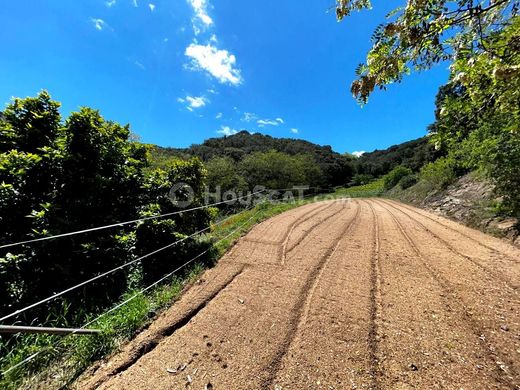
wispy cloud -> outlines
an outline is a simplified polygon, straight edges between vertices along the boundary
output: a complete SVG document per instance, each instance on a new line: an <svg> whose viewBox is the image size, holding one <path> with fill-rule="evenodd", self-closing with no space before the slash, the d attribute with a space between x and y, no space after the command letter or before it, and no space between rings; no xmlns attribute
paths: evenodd
<svg viewBox="0 0 520 390"><path fill-rule="evenodd" d="M154 11L156 7L155 4L151 3L149 3L148 6L151 12L152 12Z"/></svg>
<svg viewBox="0 0 520 390"><path fill-rule="evenodd" d="M296 128L292 128L290 129L291 133L296 134L300 133L298 132L300 131Z"/></svg>
<svg viewBox="0 0 520 390"><path fill-rule="evenodd" d="M275 119L261 119L257 121L257 124L260 126L258 127L273 126L277 126L284 123L283 119L281 118L277 118Z"/></svg>
<svg viewBox="0 0 520 390"><path fill-rule="evenodd" d="M185 53L186 56L192 59L192 70L204 70L214 77L221 83L228 83L232 85L239 85L242 81L240 70L235 67L236 63L236 59L234 55L225 50L220 50L210 44L204 45L193 43L186 48Z"/></svg>
<svg viewBox="0 0 520 390"><path fill-rule="evenodd" d="M220 119L224 116L223 115L220 111L215 117L215 119Z"/></svg>
<svg viewBox="0 0 520 390"><path fill-rule="evenodd" d="M110 8L111 7L115 5L116 4L116 0L107 0L105 3L106 6Z"/></svg>
<svg viewBox="0 0 520 390"><path fill-rule="evenodd" d="M220 130L217 131L217 133L225 136L229 136L235 134L239 133L238 132L237 130L233 129L228 126L222 126Z"/></svg>
<svg viewBox="0 0 520 390"><path fill-rule="evenodd" d="M359 158L360 157L367 152L365 151L356 151L352 152L352 155Z"/></svg>
<svg viewBox="0 0 520 390"><path fill-rule="evenodd" d="M90 20L93 24L96 30L101 31L105 29L108 25L107 24L103 19L97 18L90 18Z"/></svg>
<svg viewBox="0 0 520 390"><path fill-rule="evenodd" d="M135 65L142 70L145 70L146 69L144 65L140 62L136 60L135 62L134 60L134 65Z"/></svg>
<svg viewBox="0 0 520 390"><path fill-rule="evenodd" d="M190 4L194 11L195 16L192 22L195 33L197 36L201 31L201 29L204 29L213 24L213 20L208 14L207 10L208 6L208 0L187 0L189 4Z"/></svg>
<svg viewBox="0 0 520 390"><path fill-rule="evenodd" d="M137 8L138 7L138 3L137 0L132 0L132 2L133 6Z"/></svg>
<svg viewBox="0 0 520 390"><path fill-rule="evenodd" d="M254 113L249 112L245 112L241 120L246 122L250 122L254 121L258 119L258 116Z"/></svg>

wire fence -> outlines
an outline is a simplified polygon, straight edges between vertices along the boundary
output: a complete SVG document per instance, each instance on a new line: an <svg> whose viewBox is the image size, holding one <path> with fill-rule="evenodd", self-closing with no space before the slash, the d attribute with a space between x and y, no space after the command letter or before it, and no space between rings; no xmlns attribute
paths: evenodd
<svg viewBox="0 0 520 390"><path fill-rule="evenodd" d="M68 293L78 289L93 282L108 276L116 272L126 268L141 261L165 250L173 247L189 239L208 231L213 227L220 225L224 223L237 214L233 214L203 229L197 231L188 236L182 238L169 244L121 265L68 288L54 294L37 302L20 309L0 318L0 322L7 320L38 306L53 300Z"/></svg>
<svg viewBox="0 0 520 390"><path fill-rule="evenodd" d="M2 245L0 245L0 249L4 249L22 245L30 244L38 242L51 240L66 237L113 228L150 220L169 217L199 210L224 204L229 204L238 200L244 199L264 192L267 190L262 188L262 190L239 197L219 202L178 211L167 213L121 222L80 230L59 234L48 236Z"/></svg>
<svg viewBox="0 0 520 390"><path fill-rule="evenodd" d="M23 366L48 350L55 349L59 343L63 343L64 339L75 334L97 322L101 319L121 308L174 275L178 272L194 262L209 252L212 248L208 248L172 271L168 273L153 283L142 289L127 299L91 320L86 323L82 326L61 339L56 343L32 354L26 358L4 371L0 375L4 377L11 372ZM224 241L238 232L255 218L261 211L257 211L247 220L225 236L216 241L214 244ZM237 216L237 213L221 221L221 222ZM251 210L254 207L250 207L242 212Z"/></svg>

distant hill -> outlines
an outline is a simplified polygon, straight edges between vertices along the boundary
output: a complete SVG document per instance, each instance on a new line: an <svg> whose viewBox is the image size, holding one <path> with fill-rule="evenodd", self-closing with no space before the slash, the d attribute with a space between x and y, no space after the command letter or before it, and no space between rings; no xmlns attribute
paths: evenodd
<svg viewBox="0 0 520 390"><path fill-rule="evenodd" d="M206 162L216 157L228 157L239 163L245 156L258 152L267 152L273 150L290 155L298 155L302 154L311 156L324 174L323 183L327 186L336 186L348 184L353 175L370 175L374 177L380 177L386 174L398 165L403 165L410 168L413 172L418 172L422 166L437 159L442 154L424 137L395 145L383 150L377 150L364 154L359 158L340 154L332 150L331 146L322 146L304 140L287 138L277 138L258 133L252 134L246 131L242 131L234 135L217 138L211 138L200 144L195 144L187 148L168 148L157 146L152 147L154 164L158 166L165 165L169 159L174 158L186 159L195 156Z"/></svg>
<svg viewBox="0 0 520 390"><path fill-rule="evenodd" d="M411 169L415 172L419 171L421 167L427 163L431 162L441 156L440 152L435 150L435 146L429 143L427 136L418 139L395 145L383 150L377 150L364 154L358 159L354 163L355 170L357 174L367 174L375 177L379 177L387 173L397 166L402 165Z"/></svg>
<svg viewBox="0 0 520 390"><path fill-rule="evenodd" d="M290 155L308 155L312 157L325 176L323 182L330 186L335 186L347 184L352 176L352 157L339 154L332 150L331 146L321 146L304 140L285 138L276 138L258 133L251 134L245 130L231 136L209 139L200 144L193 145L188 148L169 148L154 146L153 151L154 159L157 165L164 163L170 158L174 157L181 158L187 158L195 156L206 162L216 157L228 157L238 162L248 155L257 152L266 152L274 150Z"/></svg>

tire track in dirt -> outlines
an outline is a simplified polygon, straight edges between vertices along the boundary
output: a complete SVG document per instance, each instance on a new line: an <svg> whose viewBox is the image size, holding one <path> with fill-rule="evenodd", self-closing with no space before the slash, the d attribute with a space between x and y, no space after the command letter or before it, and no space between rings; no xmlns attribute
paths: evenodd
<svg viewBox="0 0 520 390"><path fill-rule="evenodd" d="M294 230L299 226L325 210L331 208L337 204L335 202L331 202L331 204L325 207L320 209L313 213L309 213L306 217L298 220L291 224L287 232L282 241L280 249L280 262L282 267L285 263L287 252L287 245L290 237ZM307 234L308 235L314 228L318 226L323 222L324 222L331 217L335 216L335 212L328 217L321 221L317 223L311 228ZM302 240L305 238L303 236Z"/></svg>
<svg viewBox="0 0 520 390"><path fill-rule="evenodd" d="M509 288L513 290L518 290L518 285L515 285L513 280L503 276L501 273L497 272L489 267L485 266L474 258L463 253L456 249L448 240L444 239L430 229L424 224L417 219L412 216L408 213L392 205L385 201L379 200L380 203L384 204L401 213L405 215L412 220L421 227L432 236L439 241L454 254L463 258L480 268L487 273L493 276L501 281Z"/></svg>
<svg viewBox="0 0 520 390"><path fill-rule="evenodd" d="M487 360L495 367L494 376L495 380L512 389L519 387L514 378L520 378L513 368L509 373L505 369L502 362L509 360L502 351L497 351L498 348L487 341L489 337L483 337L485 332L479 321L467 312L464 302L450 285L449 281L441 275L430 265L428 260L413 241L403 227L395 215L388 209L383 206L393 220L408 244L417 255L419 260L433 278L453 299L452 304L457 307L458 311L473 331L474 335L479 339L481 344L487 349Z"/></svg>
<svg viewBox="0 0 520 390"><path fill-rule="evenodd" d="M410 206L403 203L399 203L391 200L385 200L392 205L397 208L402 207L431 221L446 229L450 230L452 232L460 235L470 240L480 246L487 249L492 252L496 254L504 257L516 264L520 264L520 259L516 258L505 252L491 246L483 243L477 239L468 234L463 233L462 229L470 229L459 224L459 230L456 229L450 226L446 223L443 223L436 219L426 214L426 212ZM484 235L484 233L475 231L474 233ZM447 220L448 223L453 221Z"/></svg>
<svg viewBox="0 0 520 390"><path fill-rule="evenodd" d="M274 244L281 244L285 239L285 237L293 225L305 222L309 218L326 209L333 206L333 204L321 203L308 204L298 208L290 210L288 213L292 219L288 224L286 228L284 225L284 230L279 232L281 234L281 238L277 237L277 234L273 234L273 228L275 231L278 227L278 223L281 217L278 215L254 227L246 238L254 240L256 239L263 240L265 236L272 236L272 240L265 240L270 241ZM301 211L302 215L298 215L299 211Z"/></svg>
<svg viewBox="0 0 520 390"><path fill-rule="evenodd" d="M315 228L326 222L337 214L334 212L329 215L319 220L308 228L304 230L304 233L300 236L299 236L297 241L292 245L288 249L287 247L290 237L290 233L287 237L284 243L284 246L282 250L282 264L285 263L285 260L288 254L290 253L307 238L309 234L313 232ZM345 207L345 203L341 203L342 207L338 213L342 211ZM292 229L291 233L295 230ZM298 225L301 225L304 221Z"/></svg>
<svg viewBox="0 0 520 390"><path fill-rule="evenodd" d="M380 261L380 249L381 245L378 218L370 202L366 202L371 211L373 219L373 238L374 245L372 254L371 269L371 288L370 292L371 300L371 323L369 335L369 343L371 359L371 366L370 370L373 381L373 389L378 390L380 387L379 379L381 375L380 371L379 342L381 339L381 320L383 315L382 310L382 300L381 293L382 275Z"/></svg>
<svg viewBox="0 0 520 390"><path fill-rule="evenodd" d="M275 355L273 361L268 367L269 375L262 383L262 388L274 388L275 384L274 382L281 366L284 355L286 355L298 332L298 330L305 321L313 295L314 291L326 264L334 254L338 248L342 239L351 228L359 216L360 208L356 201L357 208L354 217L344 226L339 235L334 238L335 244L329 248L321 258L313 270L308 276L302 289L302 293L292 311L293 315L290 321L291 326L283 341Z"/></svg>

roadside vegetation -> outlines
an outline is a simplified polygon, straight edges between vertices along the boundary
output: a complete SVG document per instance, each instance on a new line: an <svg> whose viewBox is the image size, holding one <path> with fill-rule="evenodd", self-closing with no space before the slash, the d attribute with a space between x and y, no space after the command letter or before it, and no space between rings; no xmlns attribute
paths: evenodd
<svg viewBox="0 0 520 390"><path fill-rule="evenodd" d="M384 191L384 184L383 179L378 179L366 184L337 189L333 193L334 196L349 198L372 197L376 197L382 195Z"/></svg>

